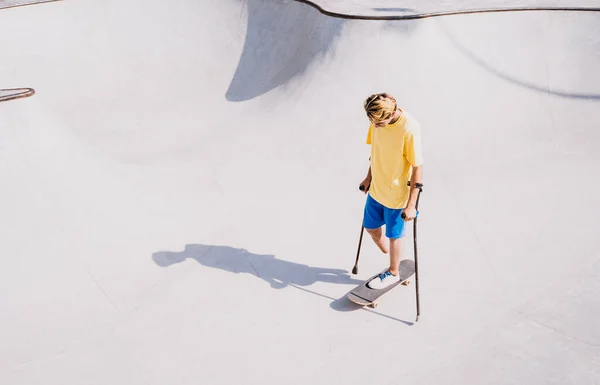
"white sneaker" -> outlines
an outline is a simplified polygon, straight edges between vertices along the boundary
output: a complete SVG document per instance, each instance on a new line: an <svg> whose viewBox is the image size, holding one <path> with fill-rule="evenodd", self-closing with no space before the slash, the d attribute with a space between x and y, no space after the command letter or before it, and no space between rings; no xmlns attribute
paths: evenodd
<svg viewBox="0 0 600 385"><path fill-rule="evenodd" d="M367 286L372 289L378 290L383 289L392 284L399 282L399 276L394 276L388 270L373 279L367 283Z"/></svg>

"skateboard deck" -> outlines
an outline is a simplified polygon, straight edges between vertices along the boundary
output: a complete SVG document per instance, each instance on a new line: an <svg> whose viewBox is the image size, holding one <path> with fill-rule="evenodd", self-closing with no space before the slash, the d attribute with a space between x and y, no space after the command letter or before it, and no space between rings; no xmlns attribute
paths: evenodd
<svg viewBox="0 0 600 385"><path fill-rule="evenodd" d="M357 304L365 306L369 306L375 308L378 304L378 299L400 284L406 286L410 283L410 279L413 275L415 271L414 261L409 259L405 259L400 262L399 274L400 278L399 281L383 289L378 290L372 289L367 286L368 282L377 277L382 273L386 271L387 269L371 277L347 294L348 299Z"/></svg>

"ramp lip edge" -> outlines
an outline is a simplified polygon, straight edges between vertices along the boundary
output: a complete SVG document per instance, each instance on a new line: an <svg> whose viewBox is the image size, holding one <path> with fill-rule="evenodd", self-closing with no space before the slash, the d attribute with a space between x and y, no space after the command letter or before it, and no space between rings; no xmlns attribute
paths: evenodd
<svg viewBox="0 0 600 385"><path fill-rule="evenodd" d="M316 9L321 13L327 16L344 19L365 20L404 20L421 19L435 17L449 16L469 14L488 13L517 12L548 11L577 12L600 12L600 7L538 7L534 6L501 8L491 8L469 9L450 11L428 12L403 15L374 15L351 13L346 13L328 10L315 2L310 0L294 0L308 5Z"/></svg>
<svg viewBox="0 0 600 385"><path fill-rule="evenodd" d="M16 88L12 89L0 89L0 92L8 92L10 93L4 96L0 95L0 102L4 102L18 99L31 97L35 94L35 90L32 88Z"/></svg>
<svg viewBox="0 0 600 385"><path fill-rule="evenodd" d="M39 1L29 2L24 1L9 5L2 5L0 2L0 11L4 10L9 9L28 6L39 5L47 3L59 2L64 0L37 0Z"/></svg>

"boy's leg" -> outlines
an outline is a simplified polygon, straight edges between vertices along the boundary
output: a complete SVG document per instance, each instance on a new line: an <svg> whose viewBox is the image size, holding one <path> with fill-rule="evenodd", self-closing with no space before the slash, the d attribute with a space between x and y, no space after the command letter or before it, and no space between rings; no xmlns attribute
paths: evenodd
<svg viewBox="0 0 600 385"><path fill-rule="evenodd" d="M372 238L375 243L383 253L388 253L389 249L388 245L383 233L382 228L385 222L384 213L384 207L376 201L369 195L365 204L363 225Z"/></svg>
<svg viewBox="0 0 600 385"><path fill-rule="evenodd" d="M386 209L384 216L386 224L386 235L390 240L390 264L389 271L395 276L397 276L399 272L399 266L404 247L405 223L401 216L403 209Z"/></svg>
<svg viewBox="0 0 600 385"><path fill-rule="evenodd" d="M387 254L389 250L388 249L387 241L385 237L384 236L383 231L381 227L380 227L376 229L367 229L367 231L371 236L372 238L375 243L384 254Z"/></svg>
<svg viewBox="0 0 600 385"><path fill-rule="evenodd" d="M373 289L382 289L393 283L398 282L400 260L403 252L404 244L405 223L401 216L402 210L385 209L384 215L386 230L385 236L390 240L390 265L388 270L369 282L367 286Z"/></svg>
<svg viewBox="0 0 600 385"><path fill-rule="evenodd" d="M389 269L392 274L396 276L399 274L399 266L401 258L403 254L404 247L405 241L405 236L400 238L390 239L390 267Z"/></svg>

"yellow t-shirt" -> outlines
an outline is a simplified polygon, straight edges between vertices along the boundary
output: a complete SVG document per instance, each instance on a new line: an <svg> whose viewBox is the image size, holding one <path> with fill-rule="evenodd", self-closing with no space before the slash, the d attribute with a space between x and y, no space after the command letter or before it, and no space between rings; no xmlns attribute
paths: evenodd
<svg viewBox="0 0 600 385"><path fill-rule="evenodd" d="M421 143L421 132L419 123L409 114L403 111L401 117L393 124L382 127L369 126L366 143L371 145L371 171L372 179L369 192L372 198L386 207L393 209L405 208L410 194L410 188L407 184L412 174L412 167L420 166L423 162Z"/></svg>

